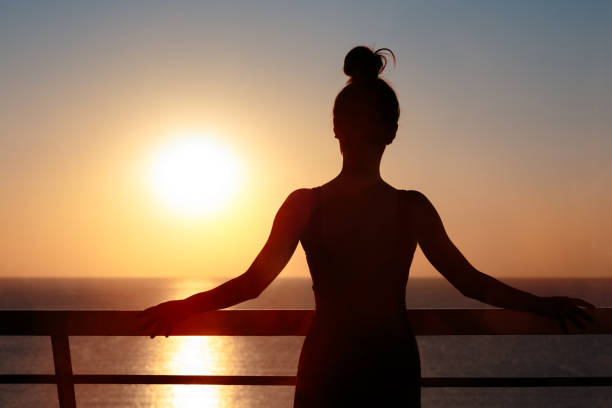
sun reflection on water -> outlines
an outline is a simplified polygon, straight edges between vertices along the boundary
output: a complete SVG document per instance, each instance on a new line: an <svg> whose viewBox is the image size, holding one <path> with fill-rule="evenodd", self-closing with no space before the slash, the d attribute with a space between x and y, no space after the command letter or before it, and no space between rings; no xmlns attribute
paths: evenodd
<svg viewBox="0 0 612 408"><path fill-rule="evenodd" d="M222 351L217 343L208 337L200 337L186 336L176 338L176 345L171 358L168 364L168 371L184 374L199 374L212 375L216 374L220 367L220 354ZM171 403L170 407L183 408L208 407L219 407L223 405L219 386L175 385L170 387L168 399Z"/></svg>
<svg viewBox="0 0 612 408"><path fill-rule="evenodd" d="M218 386L179 385L174 385L170 388L168 398L171 404L170 407L177 408L181 408L222 407Z"/></svg>

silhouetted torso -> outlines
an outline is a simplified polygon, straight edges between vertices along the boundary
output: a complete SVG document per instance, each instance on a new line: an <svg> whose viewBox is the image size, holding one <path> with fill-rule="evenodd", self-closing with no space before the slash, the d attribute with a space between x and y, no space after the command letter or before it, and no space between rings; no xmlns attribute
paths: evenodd
<svg viewBox="0 0 612 408"><path fill-rule="evenodd" d="M304 343L299 363L294 407L361 406L420 406L420 369L417 346L406 319L405 304L405 291L410 265L416 244L401 192L384 183L380 182L357 194L336 193L333 188L319 187L312 190L313 202L309 222L301 237L312 277L316 304L316 316Z"/></svg>

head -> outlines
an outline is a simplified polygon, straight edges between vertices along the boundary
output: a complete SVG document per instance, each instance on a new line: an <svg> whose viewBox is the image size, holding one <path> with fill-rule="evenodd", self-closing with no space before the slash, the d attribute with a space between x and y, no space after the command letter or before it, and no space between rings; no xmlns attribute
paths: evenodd
<svg viewBox="0 0 612 408"><path fill-rule="evenodd" d="M377 153L381 155L387 145L391 143L395 137L398 125L399 111L399 105L395 92L387 82L378 76L384 69L387 63L387 55L390 55L395 63L395 57L392 51L385 48L374 51L368 47L358 46L349 51L344 60L344 73L350 77L347 84L336 97L333 110L333 120L335 137L339 140L341 150L346 158L346 153Z"/></svg>

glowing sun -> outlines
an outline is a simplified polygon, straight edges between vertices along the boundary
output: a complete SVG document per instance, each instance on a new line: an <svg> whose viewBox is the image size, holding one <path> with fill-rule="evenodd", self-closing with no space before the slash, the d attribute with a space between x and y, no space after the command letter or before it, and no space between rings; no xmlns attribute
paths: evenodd
<svg viewBox="0 0 612 408"><path fill-rule="evenodd" d="M153 190L166 206L178 213L184 215L201 215L220 208L231 196L235 192L239 179L239 167L236 159L228 150L209 137L202 135L189 135L172 141L159 149L152 162L151 179Z"/></svg>

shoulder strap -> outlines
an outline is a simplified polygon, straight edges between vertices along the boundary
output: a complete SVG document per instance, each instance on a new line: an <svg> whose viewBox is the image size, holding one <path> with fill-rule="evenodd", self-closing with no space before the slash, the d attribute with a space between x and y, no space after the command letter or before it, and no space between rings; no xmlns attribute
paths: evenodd
<svg viewBox="0 0 612 408"><path fill-rule="evenodd" d="M319 208L321 200L321 188L322 187L318 186L312 189L313 194L312 201L310 209L310 215L312 218L312 216L316 211Z"/></svg>
<svg viewBox="0 0 612 408"><path fill-rule="evenodd" d="M321 188L322 187L318 186L313 188L313 196L310 211L309 220L309 224L314 232L315 236L318 236L320 233L320 223L319 221L320 217L318 213L320 211L321 203Z"/></svg>
<svg viewBox="0 0 612 408"><path fill-rule="evenodd" d="M395 231L396 235L396 244L399 248L400 244L403 242L402 238L406 231L406 224L404 221L406 216L405 211L405 195L406 191L401 189L397 189L396 215L395 213L396 221L396 227Z"/></svg>

